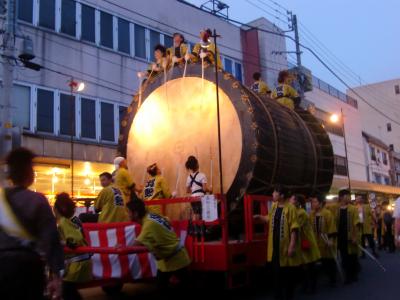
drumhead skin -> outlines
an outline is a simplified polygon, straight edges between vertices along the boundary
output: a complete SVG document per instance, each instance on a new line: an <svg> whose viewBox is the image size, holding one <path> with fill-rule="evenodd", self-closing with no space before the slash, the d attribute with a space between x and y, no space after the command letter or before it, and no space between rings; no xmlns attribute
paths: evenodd
<svg viewBox="0 0 400 300"><path fill-rule="evenodd" d="M295 192L307 193L329 191L333 176L333 152L329 137L316 119L305 110L293 111L268 98L262 99L244 86L230 74L220 70L218 70L221 123L223 189L229 201L240 200L244 194L270 194L274 185L278 183L290 188ZM172 191L177 190L179 196L184 196L187 173L184 164L189 154L198 157L201 172L205 173L216 194L220 192L219 179L220 174L218 156L215 71L213 66L207 66L204 70L204 80L200 64L187 65L186 77L183 78L183 66L178 66L144 83L141 96L136 94L121 124L123 129L119 139L119 153L127 157L130 172L137 183L143 184L146 178L146 167L151 164L157 162ZM138 110L140 99L142 104Z"/></svg>

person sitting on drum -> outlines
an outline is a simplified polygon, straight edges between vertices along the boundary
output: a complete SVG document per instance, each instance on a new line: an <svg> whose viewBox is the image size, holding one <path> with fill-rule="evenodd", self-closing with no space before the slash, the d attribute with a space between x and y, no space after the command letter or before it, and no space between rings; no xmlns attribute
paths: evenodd
<svg viewBox="0 0 400 300"><path fill-rule="evenodd" d="M204 173L199 172L199 163L196 157L192 156L189 156L185 164L186 169L190 172L186 182L187 193L190 193L192 197L200 197L204 196L207 192L211 192L207 187L207 179ZM196 219L198 219L201 214L201 202L192 202L192 208Z"/></svg>
<svg viewBox="0 0 400 300"><path fill-rule="evenodd" d="M172 196L171 192L165 179L161 174L161 171L158 167L156 163L154 163L147 168L147 173L151 176L147 182L144 188L142 198L146 201L171 198ZM161 206L157 205L152 205L147 209L152 213L162 215Z"/></svg>
<svg viewBox="0 0 400 300"><path fill-rule="evenodd" d="M251 86L251 90L256 93L262 96L269 96L271 95L271 91L268 85L262 80L260 72L255 72L253 75L254 82Z"/></svg>
<svg viewBox="0 0 400 300"><path fill-rule="evenodd" d="M180 33L174 33L173 36L173 46L167 49L167 54L169 58L170 61L174 64L179 64L184 62L185 58L186 55L188 51L188 47L185 43L185 41L184 36Z"/></svg>
<svg viewBox="0 0 400 300"><path fill-rule="evenodd" d="M291 109L299 106L301 100L296 90L290 85L293 79L291 75L288 71L284 70L279 72L278 79L278 85L273 91L271 95L272 98L277 100L281 104Z"/></svg>
<svg viewBox="0 0 400 300"><path fill-rule="evenodd" d="M220 57L219 50L211 40L212 33L210 29L203 29L200 33L200 42L195 45L192 51L192 53L191 57L193 62L197 62L203 60L211 64L215 64L215 50L217 54L217 67L222 68L221 58Z"/></svg>
<svg viewBox="0 0 400 300"><path fill-rule="evenodd" d="M166 47L160 44L159 44L155 46L154 51L154 55L155 61L150 64L149 64L148 68L146 72L139 72L138 75L139 78L143 78L145 77L149 78L155 76L160 73L167 69L170 65L169 57L167 55L167 51Z"/></svg>

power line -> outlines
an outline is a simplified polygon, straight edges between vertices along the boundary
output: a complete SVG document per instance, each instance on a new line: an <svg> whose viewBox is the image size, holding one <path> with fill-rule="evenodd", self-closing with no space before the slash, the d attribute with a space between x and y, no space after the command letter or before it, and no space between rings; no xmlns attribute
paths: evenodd
<svg viewBox="0 0 400 300"><path fill-rule="evenodd" d="M273 0L267 0L272 3L276 6L282 10L286 12L289 12L289 9L286 8L280 4Z"/></svg>
<svg viewBox="0 0 400 300"><path fill-rule="evenodd" d="M361 77L358 75L347 66L335 55L320 41L307 29L308 33L303 31L303 37L313 45L317 45L315 46L321 50L325 58L336 71L357 85L361 85L362 83ZM367 89L367 94L371 97L376 100L374 101L383 102L390 107L395 110L399 109L389 101L387 101L385 97L379 96L374 89L370 88L369 86L365 86L366 91ZM317 44L310 39L312 38L306 38L311 35L315 38L312 39L315 40L319 43ZM301 26L306 29L304 25ZM322 53L317 53L320 55ZM349 73L350 70L350 75Z"/></svg>
<svg viewBox="0 0 400 300"><path fill-rule="evenodd" d="M351 91L360 99L374 110L385 117L390 120L394 123L399 125L400 127L400 122L397 121L380 110L370 103L355 90L345 81L326 63L320 57L314 50L307 46L299 42L299 45L304 49L308 50L326 69L333 75L345 86ZM243 26L247 26L250 28L261 31L261 32L265 32L286 37L291 40L291 41L296 42L294 38L286 34L279 33L245 24L239 21L231 19L228 20L232 22Z"/></svg>
<svg viewBox="0 0 400 300"><path fill-rule="evenodd" d="M123 10L139 16L143 18L159 24L167 27L174 30L182 33L188 36L191 36L197 39L200 37L190 32L186 31L182 29L163 22L157 19L152 18L133 10L108 0L103 0L103 2L110 4ZM261 59L266 61L270 61L270 60L262 58L252 54L226 45L222 43L219 43L220 48L224 48L242 54L242 58L244 55L248 56ZM109 9L109 11L115 14L122 16L127 19L131 19L131 17L120 13L114 10ZM280 33L273 31L267 30L263 30L265 32L280 36L285 36ZM231 19L227 18L217 17L228 22L235 21ZM258 28L242 23L241 24L250 28ZM151 26L151 25L141 23L144 25ZM277 62L271 61L275 64ZM280 64L283 65L285 64Z"/></svg>
<svg viewBox="0 0 400 300"><path fill-rule="evenodd" d="M284 13L280 10L268 4L264 1L260 0L256 0L260 3L261 3L267 7L268 7L277 13L285 17L288 17L288 12L290 11L286 10L286 13Z"/></svg>
<svg viewBox="0 0 400 300"><path fill-rule="evenodd" d="M245 0L246 2L255 7L259 9L267 14L280 21L286 25L290 25L289 24L286 20L283 20L279 17L263 8L256 4L248 0ZM274 24L277 28L278 26ZM262 1L261 3L263 3Z"/></svg>
<svg viewBox="0 0 400 300"><path fill-rule="evenodd" d="M71 78L75 78L84 82L85 82L114 91L119 93L122 94L132 97L135 95L133 94L129 94L116 89L114 89L108 86L100 84L100 83L81 78L77 78L77 76L71 75L58 70L55 70L49 67L45 66L40 66L41 69L44 69L57 74L60 75L64 76L70 79ZM24 67L18 64L18 59L14 57L8 57L4 55L0 55L3 57L7 59L11 59L15 61L17 67L25 69ZM52 63L54 62L49 61L48 62ZM57 65L57 63L54 63L55 64ZM79 71L76 72L79 73Z"/></svg>

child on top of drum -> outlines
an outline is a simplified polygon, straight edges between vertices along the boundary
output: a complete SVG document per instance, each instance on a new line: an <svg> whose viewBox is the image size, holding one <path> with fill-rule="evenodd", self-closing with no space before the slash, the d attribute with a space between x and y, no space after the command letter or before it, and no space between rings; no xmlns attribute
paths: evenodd
<svg viewBox="0 0 400 300"><path fill-rule="evenodd" d="M155 46L154 50L154 54L155 62L151 63L148 67L147 74L148 77L154 76L162 72L167 69L170 65L169 57L167 55L167 51L166 47L160 44L159 44Z"/></svg>
<svg viewBox="0 0 400 300"><path fill-rule="evenodd" d="M279 72L278 79L278 85L273 91L271 95L272 98L277 100L281 104L288 107L288 108L293 109L299 106L301 100L296 90L290 85L292 81L292 77L288 71L284 70Z"/></svg>
<svg viewBox="0 0 400 300"><path fill-rule="evenodd" d="M88 246L82 232L82 225L78 217L74 216L75 210L75 204L67 193L61 193L56 196L56 200L54 204L54 211L57 221L60 238L63 244L72 249L81 246ZM65 261L65 273L63 279L63 299L68 300L82 299L76 287L76 283L83 282L91 280L91 272L92 270L90 256L89 254L83 254L79 255L73 254L67 255Z"/></svg>
<svg viewBox="0 0 400 300"><path fill-rule="evenodd" d="M187 44L185 44L185 40L183 35L180 33L174 33L173 36L173 46L167 49L167 54L169 58L169 60L173 62L174 63L179 64L184 62L186 54L187 54L188 48Z"/></svg>
<svg viewBox="0 0 400 300"><path fill-rule="evenodd" d="M145 201L149 201L159 199L165 199L173 197L171 193L165 178L161 175L161 171L158 167L156 163L154 163L147 168L147 173L151 176L147 182L144 188L142 197ZM147 209L152 213L162 215L161 206L157 205L152 205Z"/></svg>
<svg viewBox="0 0 400 300"><path fill-rule="evenodd" d="M260 72L255 72L253 75L254 82L251 86L251 90L256 93L262 96L269 96L271 95L271 91L268 85L262 80Z"/></svg>
<svg viewBox="0 0 400 300"><path fill-rule="evenodd" d="M204 196L207 192L211 192L207 187L207 179L204 173L199 172L199 163L196 157L192 156L189 156L185 164L186 169L190 172L189 176L187 178L186 183L187 193L190 193L192 197L200 197ZM201 216L201 202L192 202L192 208L195 215L197 217Z"/></svg>
<svg viewBox="0 0 400 300"><path fill-rule="evenodd" d="M212 34L211 30L207 28L208 29L203 29L200 33L200 42L195 45L192 51L192 61L195 62L201 61L202 58L207 62L211 64L215 64L215 50L217 54L217 66L222 69L222 64L219 52L219 50L211 40Z"/></svg>

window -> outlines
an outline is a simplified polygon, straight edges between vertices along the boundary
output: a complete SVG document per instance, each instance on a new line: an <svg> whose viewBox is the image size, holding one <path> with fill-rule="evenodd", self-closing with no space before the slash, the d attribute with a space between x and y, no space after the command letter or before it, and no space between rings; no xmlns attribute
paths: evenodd
<svg viewBox="0 0 400 300"><path fill-rule="evenodd" d="M320 89L325 92L328 93L329 93L329 85L323 81L321 80L319 80L319 89Z"/></svg>
<svg viewBox="0 0 400 300"><path fill-rule="evenodd" d="M125 53L129 54L130 52L130 37L129 22L123 19L119 18L118 19L118 50Z"/></svg>
<svg viewBox="0 0 400 300"><path fill-rule="evenodd" d="M33 21L33 0L18 0L18 19L27 22L32 23Z"/></svg>
<svg viewBox="0 0 400 300"><path fill-rule="evenodd" d="M384 184L386 185L390 185L390 178L386 176L382 177L384 178Z"/></svg>
<svg viewBox="0 0 400 300"><path fill-rule="evenodd" d="M146 59L146 54L145 35L145 28L139 25L136 25L135 23L135 56L138 57Z"/></svg>
<svg viewBox="0 0 400 300"><path fill-rule="evenodd" d="M173 45L173 37L165 35L164 36L164 44L166 48L171 48Z"/></svg>
<svg viewBox="0 0 400 300"><path fill-rule="evenodd" d="M114 128L114 105L109 103L106 103L102 102L101 105L101 139L106 141L110 141L114 142L115 141Z"/></svg>
<svg viewBox="0 0 400 300"><path fill-rule="evenodd" d="M377 173L373 173L374 177L374 182L380 184L382 183L382 177L381 175Z"/></svg>
<svg viewBox="0 0 400 300"><path fill-rule="evenodd" d="M121 124L125 115L127 108L128 107L123 106L119 106L119 132L122 133L122 128Z"/></svg>
<svg viewBox="0 0 400 300"><path fill-rule="evenodd" d="M394 89L395 87L395 94L398 95L400 94L400 86L399 85L395 85Z"/></svg>
<svg viewBox="0 0 400 300"><path fill-rule="evenodd" d="M76 35L76 2L72 0L62 0L61 15L61 32L69 35L74 36Z"/></svg>
<svg viewBox="0 0 400 300"><path fill-rule="evenodd" d="M13 124L20 127L24 129L30 129L30 87L19 85L14 85L12 99L12 118Z"/></svg>
<svg viewBox="0 0 400 300"><path fill-rule="evenodd" d="M55 0L41 0L39 6L39 25L43 27L55 30Z"/></svg>
<svg viewBox="0 0 400 300"><path fill-rule="evenodd" d="M37 125L36 127L38 132L54 133L54 93L51 91L39 89L37 91Z"/></svg>
<svg viewBox="0 0 400 300"><path fill-rule="evenodd" d="M113 16L110 14L103 12L101 12L100 19L100 43L101 45L109 48L113 48Z"/></svg>
<svg viewBox="0 0 400 300"><path fill-rule="evenodd" d="M376 157L375 148L372 146L370 146L370 157L372 161L376 161Z"/></svg>
<svg viewBox="0 0 400 300"><path fill-rule="evenodd" d="M240 63L236 63L235 61L235 75L236 79L240 81L241 83L242 81L242 65Z"/></svg>
<svg viewBox="0 0 400 300"><path fill-rule="evenodd" d="M11 106L11 114L12 122L13 126L16 126L25 129L30 129L30 87L14 84L12 89ZM2 87L0 84L0 95L2 95Z"/></svg>
<svg viewBox="0 0 400 300"><path fill-rule="evenodd" d="M224 67L225 71L232 74L233 73L232 60L228 59L229 58L224 58Z"/></svg>
<svg viewBox="0 0 400 300"><path fill-rule="evenodd" d="M96 139L96 104L95 100L93 100L85 98L81 98L81 136L84 138Z"/></svg>
<svg viewBox="0 0 400 300"><path fill-rule="evenodd" d="M334 158L334 173L337 175L347 176L348 175L346 158L344 157L339 156L335 155Z"/></svg>
<svg viewBox="0 0 400 300"><path fill-rule="evenodd" d="M82 18L82 29L81 27L82 34L81 39L87 41L95 43L95 9L91 7L82 4L82 14L81 12Z"/></svg>
<svg viewBox="0 0 400 300"><path fill-rule="evenodd" d="M150 60L153 61L155 60L154 55L154 49L157 44L160 44L160 33L152 30L150 30Z"/></svg>
<svg viewBox="0 0 400 300"><path fill-rule="evenodd" d="M63 135L75 135L75 97L70 95L62 94L60 94L60 134Z"/></svg>
<svg viewBox="0 0 400 300"><path fill-rule="evenodd" d="M387 131L390 132L392 131L391 123L387 123Z"/></svg>
<svg viewBox="0 0 400 300"><path fill-rule="evenodd" d="M386 153L384 152L382 152L382 161L384 165L388 165L388 158Z"/></svg>

